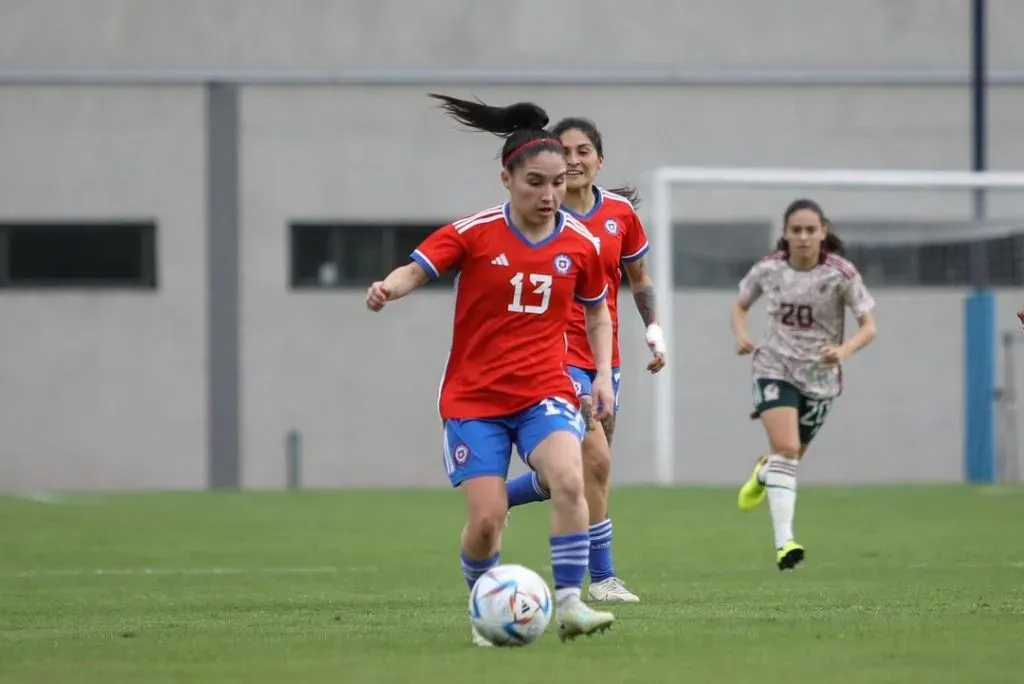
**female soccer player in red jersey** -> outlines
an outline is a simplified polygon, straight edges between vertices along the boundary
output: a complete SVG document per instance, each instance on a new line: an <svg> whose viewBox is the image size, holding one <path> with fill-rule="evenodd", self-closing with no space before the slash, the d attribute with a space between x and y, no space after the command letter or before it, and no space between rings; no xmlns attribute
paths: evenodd
<svg viewBox="0 0 1024 684"><path fill-rule="evenodd" d="M635 190L610 191L595 185L595 178L603 163L603 139L596 125L588 119L573 117L561 120L552 129L566 149L568 169L566 195L562 207L586 226L601 241L601 259L609 286L607 299L613 326L612 376L615 399L612 409L602 420L595 420L588 409L592 406L592 383L597 366L587 341L584 310L577 306L568 330L567 366L582 400L587 429L583 442L584 484L589 510L589 595L592 600L612 602L638 602L639 598L617 577L612 560L612 523L608 514L611 462L611 445L619 403L619 360L617 298L622 269L625 270L653 357L647 368L656 374L666 365L664 334L657 322L653 283L644 263L648 242L643 226L634 209ZM510 507L549 498L547 484L536 471L514 478L508 485Z"/></svg>
<svg viewBox="0 0 1024 684"><path fill-rule="evenodd" d="M754 418L761 418L772 451L758 461L750 478L739 491L738 504L742 510L751 510L767 497L774 529L777 567L788 571L804 560L805 548L795 541L793 532L798 464L829 413L834 398L840 394L842 387L841 361L869 344L876 336L873 299L856 268L843 257L843 245L816 202L804 198L791 203L783 215L784 232L774 252L755 264L739 284L739 295L732 308L731 321L738 355L753 354ZM753 303L763 295L767 300L768 330L762 344L754 345L747 333L746 316ZM857 320L860 328L849 340L843 341L847 308Z"/></svg>
<svg viewBox="0 0 1024 684"><path fill-rule="evenodd" d="M429 236L411 255L412 262L395 270L367 290L367 307L376 312L445 271L458 270L452 345L441 385L439 409L443 422L443 460L452 485L464 490L469 517L462 534L461 565L468 586L499 561L500 540L507 509L506 481L513 444L524 461L551 486L552 506L550 546L559 636L564 639L605 630L614 622L613 614L593 610L581 600L581 587L589 559L588 512L584 491L580 444L585 428L573 383L565 369L565 335L576 300L586 305L586 334L595 356L594 396L602 416L612 408L612 326L605 298L608 289L599 253L599 243L579 221L559 208L565 193L567 167L564 147L557 137L545 129L549 116L532 102L498 107L433 94L452 117L469 127L503 136L501 181L509 193L509 201L444 226ZM474 630L474 644L488 645Z"/></svg>

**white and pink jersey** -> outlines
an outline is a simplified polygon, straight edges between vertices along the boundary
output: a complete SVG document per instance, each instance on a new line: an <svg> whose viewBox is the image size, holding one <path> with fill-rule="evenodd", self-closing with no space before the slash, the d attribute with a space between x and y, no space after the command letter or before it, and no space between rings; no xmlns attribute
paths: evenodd
<svg viewBox="0 0 1024 684"><path fill-rule="evenodd" d="M844 327L847 307L858 318L874 309L875 301L866 288L858 271L849 261L835 254L825 254L818 265L809 270L797 270L791 267L785 253L780 251L766 257L752 267L739 285L739 300L749 307L762 295L766 296L769 321L766 337L753 355L753 374L755 378L771 378L789 382L809 398L822 399L837 396L841 391L841 372L839 368L825 364L821 359L822 347L840 345L844 337Z"/></svg>

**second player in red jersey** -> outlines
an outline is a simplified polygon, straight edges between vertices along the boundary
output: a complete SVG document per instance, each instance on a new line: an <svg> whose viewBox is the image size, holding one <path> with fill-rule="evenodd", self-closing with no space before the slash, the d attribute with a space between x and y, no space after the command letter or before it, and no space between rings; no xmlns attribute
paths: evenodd
<svg viewBox="0 0 1024 684"><path fill-rule="evenodd" d="M594 305L605 299L609 287L603 278L597 242L578 220L563 211L555 211L555 232L537 243L531 242L514 223L508 202L444 226L426 239L411 256L433 278L446 271L458 271L452 345L441 388L439 406L442 418L481 418L510 415L537 403L539 397L560 397L578 407L578 399L563 363L565 321L575 317L574 300L582 305ZM582 335L587 336L584 320Z"/></svg>
<svg viewBox="0 0 1024 684"><path fill-rule="evenodd" d="M561 120L552 129L566 149L567 187L563 208L584 223L601 243L601 262L609 288L607 300L613 327L613 407L604 406L594 389L597 365L586 341L585 313L580 306L576 308L567 331L568 349L565 362L581 400L588 424L583 443L584 484L590 518L588 531L590 542L588 567L591 581L588 593L593 601L638 602L639 598L616 576L612 556L613 527L608 512L611 464L611 443L618 406L619 362L617 296L621 279L620 268L625 270L653 357L647 368L658 373L665 365L665 343L655 312L653 283L646 271L644 257L648 249L647 236L634 209L635 193L628 189L622 192L611 192L594 185L595 176L602 166L604 156L602 136L593 121L574 117ZM510 507L548 498L548 488L540 473L527 473L508 482ZM613 409L603 418L599 418L602 407ZM600 412L595 416L589 414L595 407Z"/></svg>
<svg viewBox="0 0 1024 684"><path fill-rule="evenodd" d="M620 286L622 266L642 259L649 249L648 239L641 222L628 198L593 185L594 206L585 214L576 214L568 210L576 218L583 223L600 242L601 250L601 261L608 285L607 299L613 327L613 369L620 366L618 335L619 325L617 307L617 298ZM568 350L566 357L566 365L593 371L595 365L586 334L585 314L581 307L576 307L567 332Z"/></svg>

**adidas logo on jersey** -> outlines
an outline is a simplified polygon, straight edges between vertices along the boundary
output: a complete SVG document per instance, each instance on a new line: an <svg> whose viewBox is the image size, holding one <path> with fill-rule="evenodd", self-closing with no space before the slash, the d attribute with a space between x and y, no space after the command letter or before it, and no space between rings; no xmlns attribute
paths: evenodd
<svg viewBox="0 0 1024 684"><path fill-rule="evenodd" d="M501 253L495 258L491 262L492 265L503 266L510 266L509 262L505 254Z"/></svg>

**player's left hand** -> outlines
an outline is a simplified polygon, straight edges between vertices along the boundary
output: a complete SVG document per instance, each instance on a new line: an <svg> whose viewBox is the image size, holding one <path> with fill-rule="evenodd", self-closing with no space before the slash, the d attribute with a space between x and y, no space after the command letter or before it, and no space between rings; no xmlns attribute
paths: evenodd
<svg viewBox="0 0 1024 684"><path fill-rule="evenodd" d="M1018 310L1017 316L1021 324L1022 328L1024 328L1024 308L1022 308L1019 312Z"/></svg>
<svg viewBox="0 0 1024 684"><path fill-rule="evenodd" d="M592 397L593 411L592 415L594 419L601 421L608 417L614 409L614 394L612 388L612 381L610 373L601 373L599 372L592 382Z"/></svg>
<svg viewBox="0 0 1024 684"><path fill-rule="evenodd" d="M647 370L651 373L657 373L665 367L666 363L666 358L664 353L654 352L652 360L647 365Z"/></svg>
<svg viewBox="0 0 1024 684"><path fill-rule="evenodd" d="M824 362L829 365L838 365L842 360L848 356L848 351L842 345L838 346L826 346L821 349L821 357Z"/></svg>
<svg viewBox="0 0 1024 684"><path fill-rule="evenodd" d="M647 364L647 370L652 373L657 373L665 367L666 363L666 345L663 331L657 323L652 323L646 328L645 338L648 346L653 355L653 359Z"/></svg>

